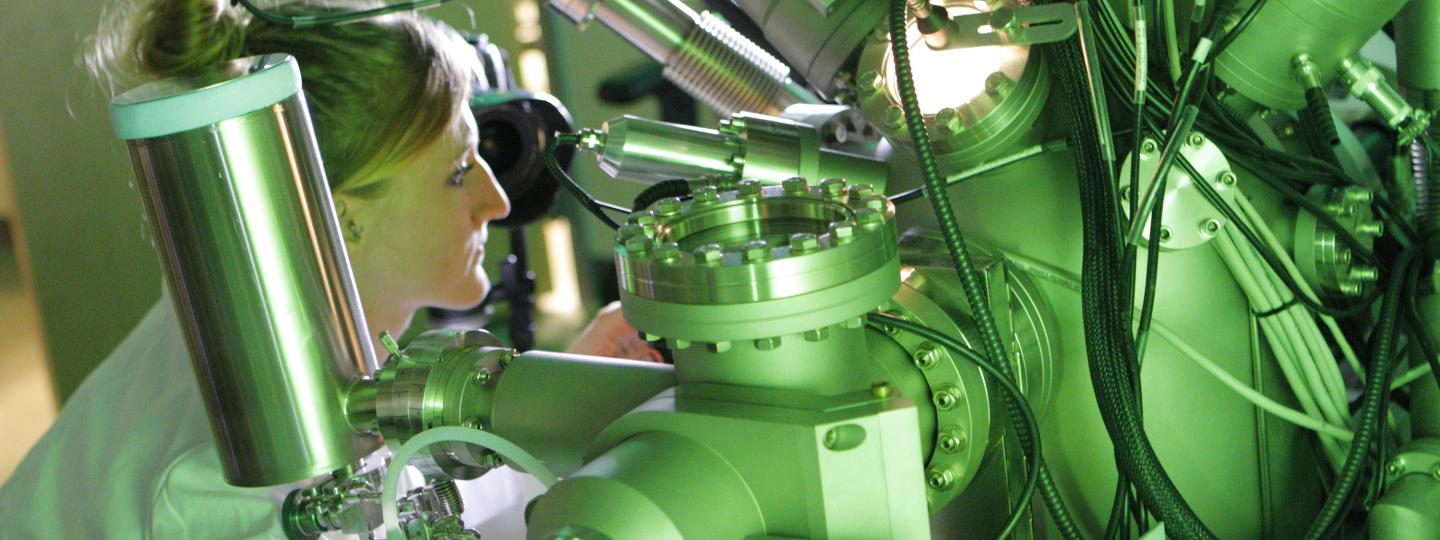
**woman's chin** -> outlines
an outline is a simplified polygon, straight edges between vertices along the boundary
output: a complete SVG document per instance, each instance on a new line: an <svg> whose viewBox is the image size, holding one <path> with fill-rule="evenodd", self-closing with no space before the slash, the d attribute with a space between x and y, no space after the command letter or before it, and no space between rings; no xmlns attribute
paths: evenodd
<svg viewBox="0 0 1440 540"><path fill-rule="evenodd" d="M471 278L453 288L450 294L441 302L434 307L451 310L466 310L479 305L485 298L490 288L490 283L487 277L482 275L478 278Z"/></svg>

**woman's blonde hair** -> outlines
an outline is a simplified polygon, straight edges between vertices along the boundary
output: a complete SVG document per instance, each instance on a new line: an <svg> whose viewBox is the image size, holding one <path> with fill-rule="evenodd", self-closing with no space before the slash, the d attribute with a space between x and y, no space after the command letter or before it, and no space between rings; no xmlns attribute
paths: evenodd
<svg viewBox="0 0 1440 540"><path fill-rule="evenodd" d="M366 194L382 187L379 173L435 140L453 123L455 114L468 102L474 60L466 56L459 34L441 24L411 13L393 14L353 23L296 30L255 19L226 0L148 0L141 4L122 4L109 8L84 59L91 72L114 87L185 74L235 58L266 53L285 53L296 57L325 168L333 191ZM294 2L268 9L279 15L319 15L373 7L350 2Z"/></svg>

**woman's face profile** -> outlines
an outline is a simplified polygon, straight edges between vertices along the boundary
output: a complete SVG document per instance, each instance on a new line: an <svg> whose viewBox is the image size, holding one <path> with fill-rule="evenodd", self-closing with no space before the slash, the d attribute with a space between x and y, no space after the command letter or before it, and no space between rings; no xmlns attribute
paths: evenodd
<svg viewBox="0 0 1440 540"><path fill-rule="evenodd" d="M478 132L472 113L463 107L443 134L390 169L379 194L365 198L336 195L346 203L348 219L353 219L361 230L357 238L348 238L347 245L353 270L366 302L383 301L416 307L425 306L458 309L476 306L488 292L489 282L482 266L488 222L508 216L510 204L485 161L477 155Z"/></svg>

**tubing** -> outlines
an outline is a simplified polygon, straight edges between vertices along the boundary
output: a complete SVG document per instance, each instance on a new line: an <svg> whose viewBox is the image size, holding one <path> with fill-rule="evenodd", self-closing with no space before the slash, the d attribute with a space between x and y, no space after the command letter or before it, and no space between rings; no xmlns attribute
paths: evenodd
<svg viewBox="0 0 1440 540"><path fill-rule="evenodd" d="M910 65L907 34L907 0L891 0L891 9L888 17L890 44L905 120L923 173L924 191L932 206L973 315L979 328L986 357L992 360L1006 378L1014 380L988 299L950 204L944 180L937 163L916 95ZM1058 528L1065 538L1080 538L1079 531L1058 493L1041 456L1037 453L1042 495ZM1037 439L1027 432L1016 430L1022 448L1033 451ZM1006 409L1012 418L1020 416L1019 404L1006 400Z"/></svg>

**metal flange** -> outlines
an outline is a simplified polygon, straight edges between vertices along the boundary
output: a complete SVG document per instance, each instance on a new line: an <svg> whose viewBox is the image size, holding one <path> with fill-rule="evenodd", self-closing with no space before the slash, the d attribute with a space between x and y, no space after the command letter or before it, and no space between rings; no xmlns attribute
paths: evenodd
<svg viewBox="0 0 1440 540"><path fill-rule="evenodd" d="M1214 208L1194 184L1196 180L1178 163L1170 167L1163 196L1164 206L1159 243L1162 250L1174 250L1189 249L1206 243L1216 236L1221 228L1228 225L1228 221L1220 211ZM1197 180L1207 182L1226 202L1233 201L1238 179L1220 149L1199 132L1191 132L1184 141L1177 141L1181 146L1179 153L1203 176ZM1135 154L1128 155L1121 170L1119 181L1122 206L1128 213L1130 197L1142 197L1147 192L1160 164L1162 150L1160 141L1147 137L1142 142L1138 161L1140 185L1138 190L1130 186L1130 170L1137 162ZM1148 241L1150 228L1147 222L1142 237Z"/></svg>

